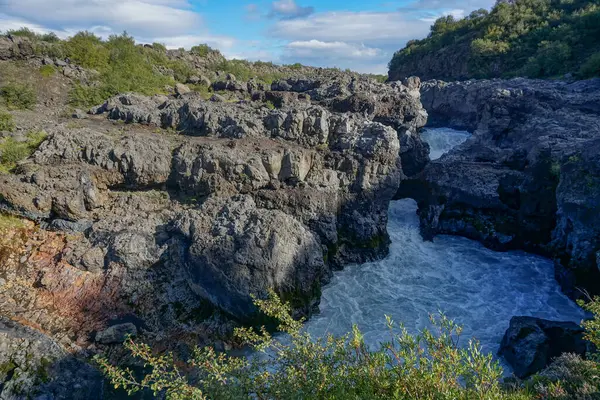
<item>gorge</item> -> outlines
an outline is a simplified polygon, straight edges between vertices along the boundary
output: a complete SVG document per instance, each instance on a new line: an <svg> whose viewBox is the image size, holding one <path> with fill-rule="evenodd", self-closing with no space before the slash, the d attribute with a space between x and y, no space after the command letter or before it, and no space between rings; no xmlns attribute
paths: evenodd
<svg viewBox="0 0 600 400"><path fill-rule="evenodd" d="M363 330L368 345L376 346L391 339L383 315L388 315L414 333L430 325L428 315L440 311L464 325L463 342L475 337L481 342L483 350L495 354L512 317L516 315L524 315L553 320L580 322L584 315L580 308L563 294L554 277L553 261L521 252L494 252L471 240L454 236L436 236L432 242L424 242L420 234L416 202L407 199L394 201L390 204L388 230L391 238L390 255L383 260L361 265L349 266L344 271L335 273L331 283L324 288L319 313L307 323L307 330L316 337L323 337L330 333L341 335L351 330L353 323ZM464 132L442 128L428 128L420 135L430 144L432 157L444 154L471 136ZM510 372L510 366L506 365L505 370Z"/></svg>
<svg viewBox="0 0 600 400"><path fill-rule="evenodd" d="M307 331L317 336L346 333L354 322L360 325L370 346L386 338L385 313L412 331L428 326L427 315L440 310L465 326L464 336L480 339L486 352L495 353L514 315L579 323L586 316L573 300L600 293L600 123L600 78L572 82L523 79L446 82L412 77L383 83L370 76L334 69L248 64L256 76L242 80L229 71L231 65L216 51L203 55L151 45L140 46L123 34L102 45L115 54L133 54L149 66L145 71L160 88L150 95L116 90L108 75L74 63L75 57L56 57L58 44L9 35L0 37L0 75L5 100L21 99L29 87L12 82L18 75L33 80L40 98L22 109L10 109L1 135L0 212L0 394L10 399L49 393L55 398L103 398L107 386L91 361L93 354L109 355L115 363L130 360L121 347L127 333L184 358L195 345L231 349L233 329L265 322L251 299L265 297L271 288L292 306L294 318L308 318ZM71 105L80 99L97 100L86 112Z"/></svg>

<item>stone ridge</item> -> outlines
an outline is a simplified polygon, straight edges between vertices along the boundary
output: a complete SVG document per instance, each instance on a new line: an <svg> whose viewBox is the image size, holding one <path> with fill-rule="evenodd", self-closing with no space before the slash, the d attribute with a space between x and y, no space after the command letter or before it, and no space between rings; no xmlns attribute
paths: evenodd
<svg viewBox="0 0 600 400"><path fill-rule="evenodd" d="M64 314L43 305L34 313L27 313L27 322L56 337L74 337L78 347L89 348L97 331L115 324L133 323L140 334L160 340L201 334L205 343L227 335L233 323L257 321L250 295L264 296L271 287L292 304L297 316L309 316L318 306L321 286L329 280L333 269L386 256L389 240L386 229L388 205L405 176L403 165L426 164L428 147L421 142L417 130L425 124L426 114L420 105L419 80L389 85L359 82L345 76L331 82L287 80L273 83L272 90L288 84L292 91L270 90L262 94L292 96L292 100L271 111L262 101L231 103L206 102L195 93L148 97L128 93L109 99L85 119L46 126L48 138L13 174L0 175L0 206L5 211L40 222L42 236L21 259L31 259L50 242L55 255L41 263L30 263L1 296L7 315L14 315L37 298L62 296ZM312 93L303 101L293 89ZM92 299L101 299L99 310L87 302ZM60 236L45 237L47 230L57 230ZM31 282L33 275L44 284ZM72 306L87 303L83 309Z"/></svg>

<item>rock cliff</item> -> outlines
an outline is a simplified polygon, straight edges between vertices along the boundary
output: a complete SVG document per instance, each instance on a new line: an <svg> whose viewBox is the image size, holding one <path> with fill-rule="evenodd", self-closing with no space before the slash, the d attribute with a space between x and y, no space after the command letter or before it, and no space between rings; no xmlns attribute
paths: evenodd
<svg viewBox="0 0 600 400"><path fill-rule="evenodd" d="M434 81L426 82L422 89L422 99L432 124L449 126L474 132L472 138L440 159L430 163L418 178L403 183L399 196L418 197L423 236L430 238L439 233L458 234L477 240L492 248L500 250L523 249L554 257L557 262L557 278L566 292L575 297L581 296L580 289L598 293L600 286L598 263L600 244L599 218L600 192L600 124L600 79L571 83L520 79L449 83Z"/></svg>
<svg viewBox="0 0 600 400"><path fill-rule="evenodd" d="M227 336L235 323L254 323L257 315L250 296L263 296L271 287L293 305L296 315L308 317L318 307L321 286L328 281L333 271L347 264L382 258L388 252L387 209L401 182L427 162L427 146L421 142L417 131L426 123L426 113L421 106L418 79L386 85L343 75L331 80L295 79L275 81L269 89L242 83L255 101L205 101L197 92L181 90L171 96L118 95L90 111L92 115L75 114L77 120L52 119L36 122L47 134L47 138L28 159L19 163L12 173L0 175L0 210L35 222L2 230L8 241L0 254L0 305L3 315L35 330L65 351L79 355L100 350L122 337L121 328L138 332L153 342L212 343ZM281 100L276 108L266 106L269 98ZM54 366L60 355L47 360Z"/></svg>

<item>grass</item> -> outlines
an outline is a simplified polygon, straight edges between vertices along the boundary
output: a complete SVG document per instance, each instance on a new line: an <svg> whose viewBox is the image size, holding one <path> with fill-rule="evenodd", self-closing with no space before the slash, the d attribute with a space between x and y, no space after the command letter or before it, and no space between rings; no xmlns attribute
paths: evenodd
<svg viewBox="0 0 600 400"><path fill-rule="evenodd" d="M42 131L37 132L28 132L26 141L18 141L11 137L6 138L3 142L0 143L0 173L8 173L12 172L18 163L32 155L35 151L47 137L46 133Z"/></svg>
<svg viewBox="0 0 600 400"><path fill-rule="evenodd" d="M15 217L11 215L0 213L0 231L16 228L21 228L25 227L25 223L24 222L21 218ZM1 369L0 367L0 371L1 373Z"/></svg>
<svg viewBox="0 0 600 400"><path fill-rule="evenodd" d="M5 85L0 89L0 93L8 109L13 110L33 109L37 101L37 95L33 87L29 84L12 82Z"/></svg>
<svg viewBox="0 0 600 400"><path fill-rule="evenodd" d="M12 132L15 130L16 126L14 122L13 117L10 113L6 112L7 111L0 110L0 131L5 131Z"/></svg>
<svg viewBox="0 0 600 400"><path fill-rule="evenodd" d="M44 78L48 78L52 76L56 73L56 69L54 66L50 65L45 65L39 68L40 73Z"/></svg>

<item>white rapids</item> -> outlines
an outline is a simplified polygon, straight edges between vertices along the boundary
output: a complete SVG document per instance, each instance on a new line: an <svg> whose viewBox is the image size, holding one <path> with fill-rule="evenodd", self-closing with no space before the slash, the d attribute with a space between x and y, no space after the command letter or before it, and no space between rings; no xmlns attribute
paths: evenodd
<svg viewBox="0 0 600 400"><path fill-rule="evenodd" d="M392 242L389 256L381 261L346 267L342 272L336 272L330 284L324 286L319 314L314 316L305 327L314 336L320 337L330 333L340 336L351 330L354 323L364 332L366 341L371 347L390 339L384 315L388 315L414 333L418 330L429 326L429 314L441 311L464 327L462 344L469 338L477 338L485 351L495 353L512 317L516 315L531 316L554 320L581 322L584 312L562 293L554 278L553 263L545 258L521 252L495 252L470 239L451 236L437 236L432 243L423 241L419 233L417 206L414 200L400 200L390 204L388 229ZM469 133L444 129L428 129L423 136L431 144L433 157L440 155L468 138Z"/></svg>

